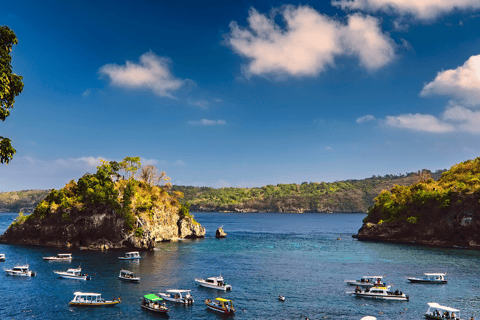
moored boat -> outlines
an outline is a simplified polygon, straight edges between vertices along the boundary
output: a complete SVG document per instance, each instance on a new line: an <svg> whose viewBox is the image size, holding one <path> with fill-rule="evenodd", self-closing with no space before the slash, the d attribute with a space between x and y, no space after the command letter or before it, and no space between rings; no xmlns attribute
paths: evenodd
<svg viewBox="0 0 480 320"><path fill-rule="evenodd" d="M30 271L29 269L29 265L27 264L28 265L23 265L15 266L14 268L10 269L4 269L7 275L17 276L32 277L36 275L37 274L33 271Z"/></svg>
<svg viewBox="0 0 480 320"><path fill-rule="evenodd" d="M397 290L394 292L390 292L390 286L386 287L380 287L378 286L370 288L366 288L363 291L359 286L352 292L346 292L359 297L374 299L390 300L405 301L409 301L409 296Z"/></svg>
<svg viewBox="0 0 480 320"><path fill-rule="evenodd" d="M118 259L124 260L128 260L141 259L141 255L140 257L139 252L127 252L124 257L118 257Z"/></svg>
<svg viewBox="0 0 480 320"><path fill-rule="evenodd" d="M159 294L164 300L171 301L179 303L188 304L193 304L194 300L192 295L190 293L191 290L175 290L171 289L173 290L166 290L166 293L159 293Z"/></svg>
<svg viewBox="0 0 480 320"><path fill-rule="evenodd" d="M93 293L75 292L74 294L74 298L70 303L70 305L75 306L112 306L117 304L121 302L121 298L113 298L113 300L106 300L102 298L100 293Z"/></svg>
<svg viewBox="0 0 480 320"><path fill-rule="evenodd" d="M412 277L407 278L410 282L415 283L419 283L438 284L444 284L448 283L444 276L447 274L445 273L424 273L424 277L420 278L416 278Z"/></svg>
<svg viewBox="0 0 480 320"><path fill-rule="evenodd" d="M135 282L139 282L140 281L140 277L136 277L134 273L135 272L127 271L129 270L125 270L121 269L119 273L119 279L127 281Z"/></svg>
<svg viewBox="0 0 480 320"><path fill-rule="evenodd" d="M232 290L232 286L226 283L221 275L220 276L207 278L208 279L203 279L195 278L194 280L201 286L214 289L228 291L228 290Z"/></svg>
<svg viewBox="0 0 480 320"><path fill-rule="evenodd" d="M91 280L91 277L87 274L82 274L81 271L82 270L79 266L79 268L71 268L66 271L52 271L56 274L63 278L69 279L82 280Z"/></svg>
<svg viewBox="0 0 480 320"><path fill-rule="evenodd" d="M0 262L6 261L5 260L5 254L0 254Z"/></svg>
<svg viewBox="0 0 480 320"><path fill-rule="evenodd" d="M159 297L154 294L148 294L143 296L141 307L148 310L159 313L167 313L169 310L165 305L162 298Z"/></svg>
<svg viewBox="0 0 480 320"><path fill-rule="evenodd" d="M381 280L386 276L364 276L359 280L344 280L348 285L364 287L385 286L387 285Z"/></svg>
<svg viewBox="0 0 480 320"><path fill-rule="evenodd" d="M217 298L213 301L209 299L205 300L205 303L207 307L218 312L228 315L234 314L235 310L233 306L233 301L231 300L226 299L222 298Z"/></svg>
<svg viewBox="0 0 480 320"><path fill-rule="evenodd" d="M72 255L69 253L66 253L62 254L57 254L57 256L43 257L44 260L53 261L71 261L72 259Z"/></svg>
<svg viewBox="0 0 480 320"><path fill-rule="evenodd" d="M425 315L426 319L445 319L458 320L462 320L460 317L460 310L444 306L439 305L440 304L432 302L428 303L429 307Z"/></svg>

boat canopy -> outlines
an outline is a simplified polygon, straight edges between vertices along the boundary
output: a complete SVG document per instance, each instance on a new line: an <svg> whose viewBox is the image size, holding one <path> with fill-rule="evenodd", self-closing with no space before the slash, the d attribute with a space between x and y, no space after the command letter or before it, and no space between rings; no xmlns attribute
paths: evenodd
<svg viewBox="0 0 480 320"><path fill-rule="evenodd" d="M132 275L135 273L127 270L123 270L123 268L120 272L124 274L128 274Z"/></svg>
<svg viewBox="0 0 480 320"><path fill-rule="evenodd" d="M79 296L95 296L99 297L102 295L99 293L89 293L79 292L75 292L74 295Z"/></svg>
<svg viewBox="0 0 480 320"><path fill-rule="evenodd" d="M153 301L159 301L163 300L163 299L159 297L154 294L148 294L143 296L145 297L143 298Z"/></svg>
<svg viewBox="0 0 480 320"><path fill-rule="evenodd" d="M460 312L460 310L444 306L439 305L438 303L431 302L427 304L429 305L429 307L433 308L447 311L452 312Z"/></svg>
<svg viewBox="0 0 480 320"><path fill-rule="evenodd" d="M382 278L385 276L363 276L362 278L367 279L378 278Z"/></svg>
<svg viewBox="0 0 480 320"><path fill-rule="evenodd" d="M58 254L59 257L71 257L71 254L69 253L65 253L67 254Z"/></svg>
<svg viewBox="0 0 480 320"><path fill-rule="evenodd" d="M192 291L190 290L177 290L174 289L170 290L166 290L166 292L175 293L184 293Z"/></svg>
<svg viewBox="0 0 480 320"><path fill-rule="evenodd" d="M125 254L130 255L139 255L139 252L128 252Z"/></svg>
<svg viewBox="0 0 480 320"><path fill-rule="evenodd" d="M443 276L447 274L445 273L424 273L424 275L429 276Z"/></svg>
<svg viewBox="0 0 480 320"><path fill-rule="evenodd" d="M223 302L232 302L234 301L222 298L216 298L215 300Z"/></svg>

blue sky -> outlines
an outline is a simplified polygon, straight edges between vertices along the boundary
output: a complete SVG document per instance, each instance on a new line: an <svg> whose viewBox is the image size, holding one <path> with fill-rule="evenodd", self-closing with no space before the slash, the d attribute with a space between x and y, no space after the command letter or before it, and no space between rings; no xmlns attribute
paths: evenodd
<svg viewBox="0 0 480 320"><path fill-rule="evenodd" d="M425 168L433 170L448 168L453 164L479 156L480 145L480 0L335 0L310 2L248 1L134 1L80 1L61 4L57 1L5 1L0 12L0 25L8 25L16 34L20 43L12 51L14 72L24 77L25 86L7 120L0 124L0 134L11 139L17 153L10 164L0 166L0 191L57 188L87 172L94 172L99 159L120 160L127 156L140 156L144 164L153 164L172 178L172 183L182 185L251 187L269 184L332 181L410 172Z"/></svg>

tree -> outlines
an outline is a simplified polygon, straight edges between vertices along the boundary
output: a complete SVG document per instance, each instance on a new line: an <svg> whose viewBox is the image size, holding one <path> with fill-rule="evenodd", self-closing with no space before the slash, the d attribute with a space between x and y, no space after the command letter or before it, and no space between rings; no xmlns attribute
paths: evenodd
<svg viewBox="0 0 480 320"><path fill-rule="evenodd" d="M158 170L155 166L151 165L146 165L141 168L140 177L139 177L141 181L143 181L146 183L151 185L155 183L158 175Z"/></svg>
<svg viewBox="0 0 480 320"><path fill-rule="evenodd" d="M10 53L11 53L13 45L18 43L15 33L6 26L0 26L0 120L4 121L10 114L9 109L13 108L15 101L15 97L19 95L22 91L24 86L22 81L23 77L17 75L12 72L11 59ZM11 145L11 140L0 135L0 163L4 163L8 164L11 160L16 151Z"/></svg>
<svg viewBox="0 0 480 320"><path fill-rule="evenodd" d="M134 179L136 171L141 167L140 157L125 157L122 162L119 163L120 167L124 170L127 177L128 180L130 176Z"/></svg>

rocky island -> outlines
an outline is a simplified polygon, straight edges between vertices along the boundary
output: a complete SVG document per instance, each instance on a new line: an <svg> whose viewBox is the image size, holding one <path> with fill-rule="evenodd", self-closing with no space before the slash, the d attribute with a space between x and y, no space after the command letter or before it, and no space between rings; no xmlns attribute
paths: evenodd
<svg viewBox="0 0 480 320"><path fill-rule="evenodd" d="M416 184L409 186L395 186L389 191L383 191L375 200L374 206L370 209L362 227L354 237L360 240L366 240L392 242L413 243L424 245L443 247L459 247L480 250L480 157L453 166L450 170L444 172L438 181L431 179L427 173Z"/></svg>
<svg viewBox="0 0 480 320"><path fill-rule="evenodd" d="M25 216L21 213L4 234L0 236L0 243L39 245L58 247L81 247L89 249L111 249L132 248L143 250L153 249L157 242L173 240L181 238L196 238L205 236L205 228L196 222L186 206L180 204L179 199L184 195L180 192L169 192L169 182L160 187L159 182L169 180L163 171L159 176L155 167L151 166L141 167L140 159L136 157L127 157L120 163L103 161L95 174L86 174L76 182L72 180L61 190L53 190L37 206L31 215ZM135 172L141 168L139 180L135 179Z"/></svg>

